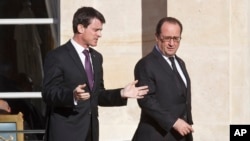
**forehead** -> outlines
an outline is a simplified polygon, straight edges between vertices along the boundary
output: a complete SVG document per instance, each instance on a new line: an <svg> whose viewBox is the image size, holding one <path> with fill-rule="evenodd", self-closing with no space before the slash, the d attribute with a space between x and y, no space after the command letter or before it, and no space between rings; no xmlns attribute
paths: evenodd
<svg viewBox="0 0 250 141"><path fill-rule="evenodd" d="M88 27L93 28L97 28L98 29L102 28L103 23L98 19L96 18L94 18L90 20L90 23Z"/></svg>
<svg viewBox="0 0 250 141"><path fill-rule="evenodd" d="M176 23L172 23L167 22L163 23L163 24L161 28L161 33L164 34L169 34L180 35L181 30L179 25Z"/></svg>

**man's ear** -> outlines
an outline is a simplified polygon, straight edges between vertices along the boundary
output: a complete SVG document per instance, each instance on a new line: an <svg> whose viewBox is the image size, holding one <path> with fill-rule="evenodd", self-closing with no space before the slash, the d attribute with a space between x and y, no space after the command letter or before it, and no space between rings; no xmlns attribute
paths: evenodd
<svg viewBox="0 0 250 141"><path fill-rule="evenodd" d="M78 24L77 27L78 32L82 34L83 32L84 34L85 28L82 24Z"/></svg>
<svg viewBox="0 0 250 141"><path fill-rule="evenodd" d="M155 34L155 39L158 43L159 39L158 36L159 35Z"/></svg>

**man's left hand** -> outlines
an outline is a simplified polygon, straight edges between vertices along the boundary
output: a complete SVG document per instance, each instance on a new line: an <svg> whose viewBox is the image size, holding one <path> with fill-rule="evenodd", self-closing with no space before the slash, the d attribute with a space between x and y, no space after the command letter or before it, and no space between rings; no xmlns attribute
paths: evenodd
<svg viewBox="0 0 250 141"><path fill-rule="evenodd" d="M121 90L121 96L125 98L133 98L140 99L144 97L144 95L146 95L147 94L149 90L148 91L148 86L142 86L138 87L134 86L138 83L138 80L136 80L132 82L125 86L124 89Z"/></svg>

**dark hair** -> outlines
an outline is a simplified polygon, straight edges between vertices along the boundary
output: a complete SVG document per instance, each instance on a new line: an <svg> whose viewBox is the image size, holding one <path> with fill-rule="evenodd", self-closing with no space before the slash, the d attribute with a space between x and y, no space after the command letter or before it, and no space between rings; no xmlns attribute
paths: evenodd
<svg viewBox="0 0 250 141"><path fill-rule="evenodd" d="M178 24L180 28L180 35L182 32L183 28L181 23L178 19L171 17L165 17L161 19L160 19L156 27L156 34L155 32L156 36L159 36L161 32L161 28L164 23L166 22L174 24Z"/></svg>
<svg viewBox="0 0 250 141"><path fill-rule="evenodd" d="M86 28L90 24L92 19L96 18L102 22L103 23L105 23L105 19L103 15L98 11L95 9L91 7L82 7L78 9L75 13L73 19L73 31L74 33L78 33L77 28L78 25L81 24Z"/></svg>

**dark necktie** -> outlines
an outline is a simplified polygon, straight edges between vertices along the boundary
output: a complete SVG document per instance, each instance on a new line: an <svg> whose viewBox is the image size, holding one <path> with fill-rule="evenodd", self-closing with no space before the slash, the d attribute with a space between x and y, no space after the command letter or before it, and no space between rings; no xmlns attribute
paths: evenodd
<svg viewBox="0 0 250 141"><path fill-rule="evenodd" d="M169 59L170 59L174 74L175 74L175 77L177 82L177 86L181 88L180 89L184 91L185 94L186 90L186 87L183 80L182 79L178 71L177 70L176 65L174 59L174 57L169 57Z"/></svg>
<svg viewBox="0 0 250 141"><path fill-rule="evenodd" d="M91 63L90 58L89 51L85 49L83 52L85 56L85 69L88 79L88 83L91 90L92 90L94 82L93 76L93 72Z"/></svg>

